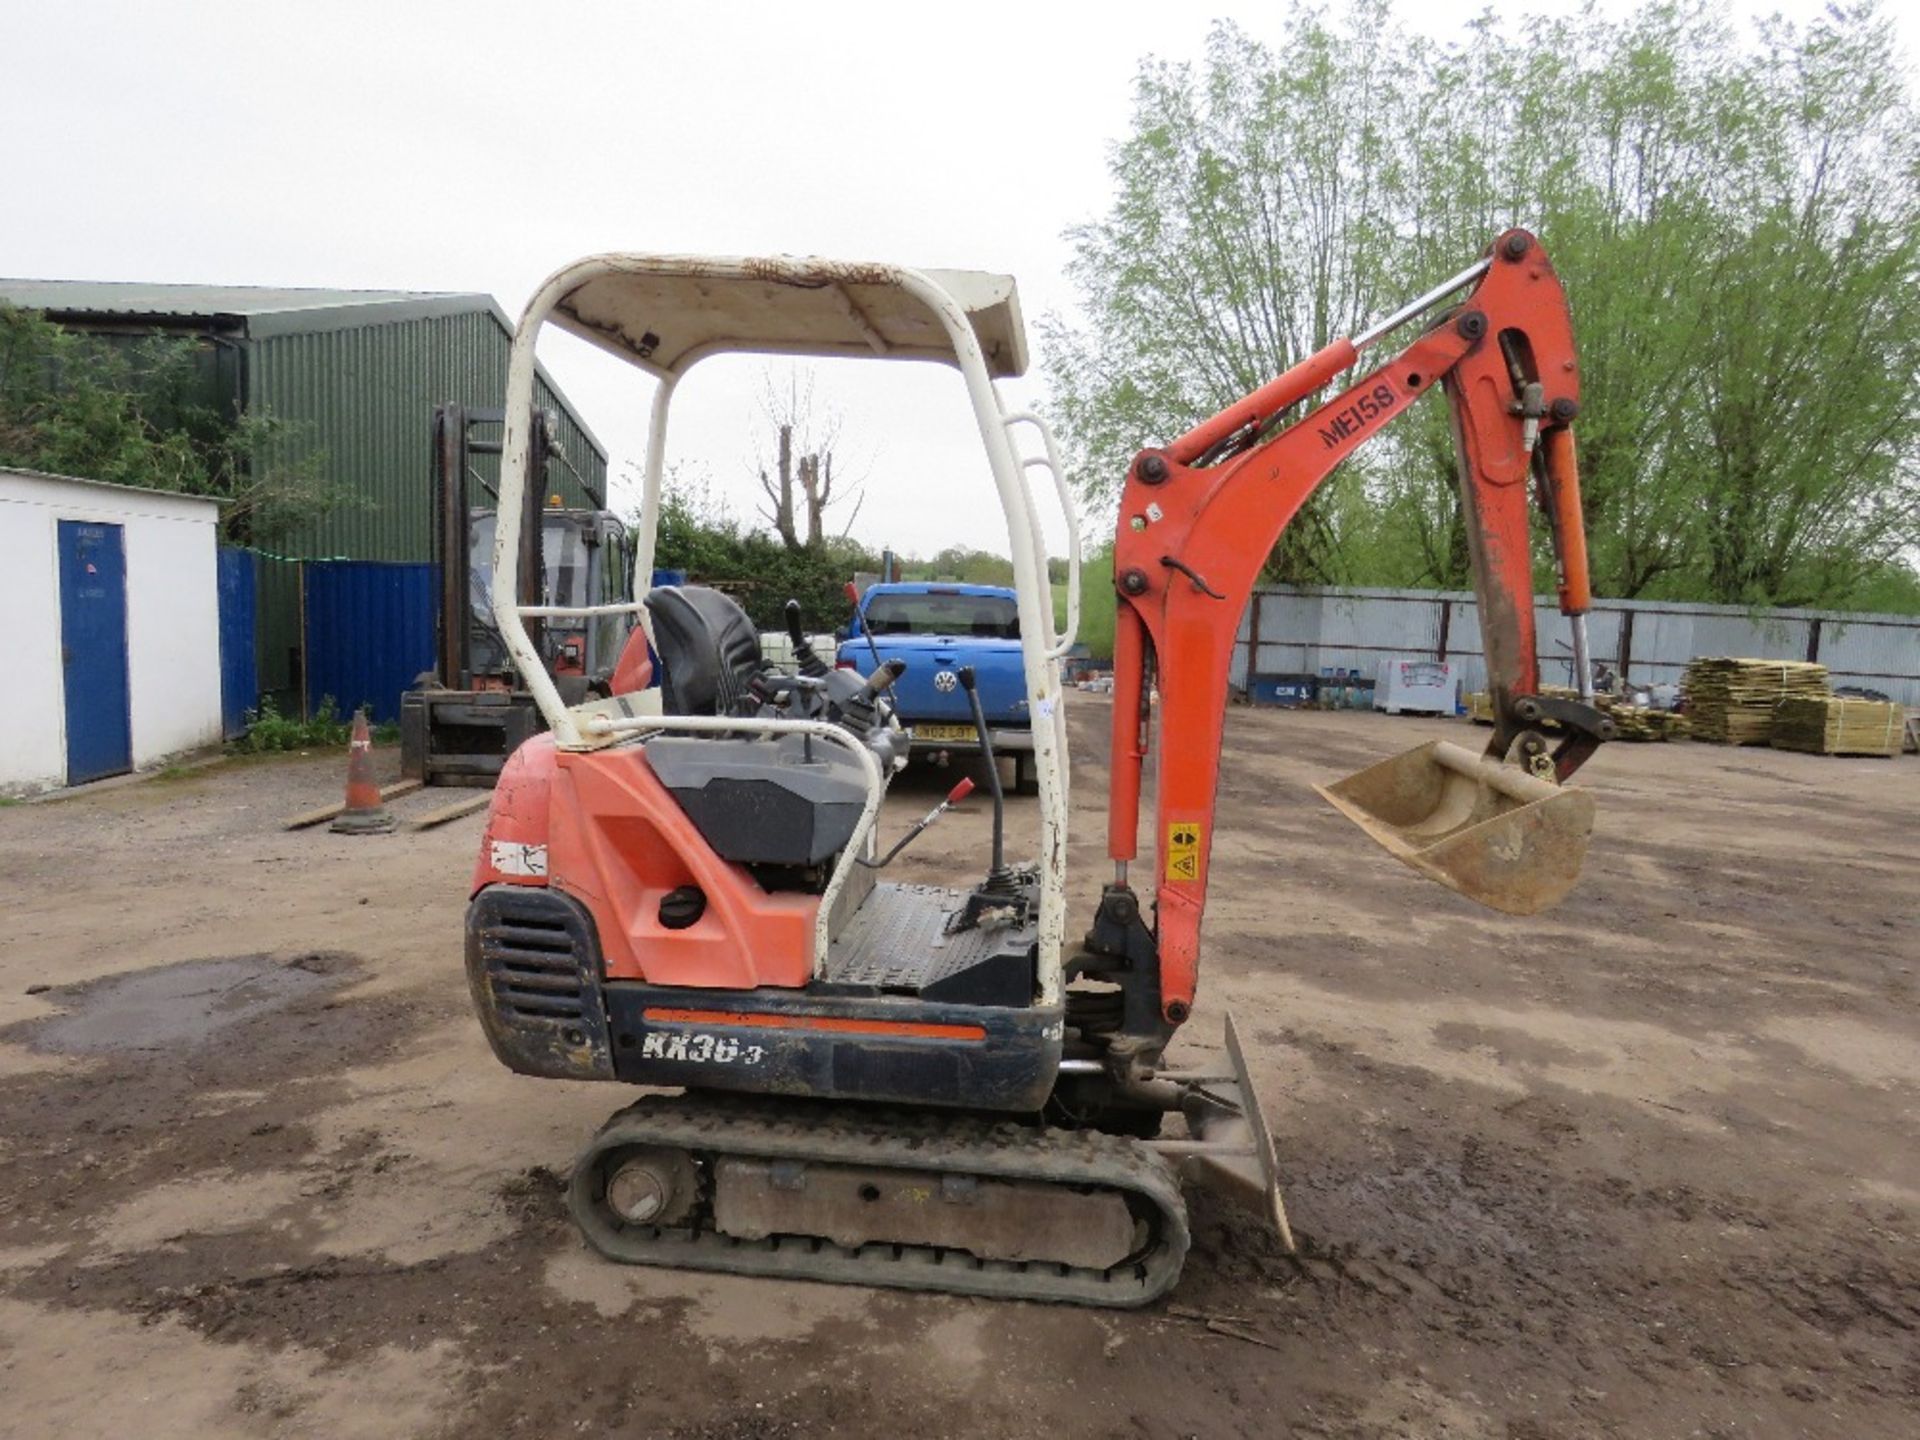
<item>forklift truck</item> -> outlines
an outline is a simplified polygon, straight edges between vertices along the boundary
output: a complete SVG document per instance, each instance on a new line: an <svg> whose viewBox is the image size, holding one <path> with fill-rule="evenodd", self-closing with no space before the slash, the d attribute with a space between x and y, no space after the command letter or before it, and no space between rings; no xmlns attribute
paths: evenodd
<svg viewBox="0 0 1920 1440"><path fill-rule="evenodd" d="M436 665L401 698L402 774L426 784L490 788L513 749L544 726L532 697L522 686L490 610L496 511L470 502L470 481L498 496L474 461L501 453L502 409L442 404L434 415L434 553L439 575ZM605 510L560 507L545 478L556 453L551 416L542 413L530 436L529 483L522 488L521 535L539 535L539 546L521 545L517 590L532 617L530 631L557 689L575 705L609 693L611 673L633 623L631 615L571 613L632 600L631 541L623 522ZM547 608L566 609L566 615L541 615Z"/></svg>

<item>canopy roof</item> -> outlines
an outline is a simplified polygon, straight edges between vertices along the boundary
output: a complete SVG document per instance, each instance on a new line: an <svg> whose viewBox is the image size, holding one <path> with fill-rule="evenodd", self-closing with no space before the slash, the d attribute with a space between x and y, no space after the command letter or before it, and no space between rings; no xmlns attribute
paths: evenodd
<svg viewBox="0 0 1920 1440"><path fill-rule="evenodd" d="M676 372L716 349L814 355L957 360L949 334L934 311L908 288L907 274L900 267L790 257L732 259L688 256L606 255L580 264L589 276L560 296L551 322L619 356L657 371ZM932 270L916 272L944 290L967 316L993 377L1022 375L1028 360L1017 289L1012 277L976 271Z"/></svg>

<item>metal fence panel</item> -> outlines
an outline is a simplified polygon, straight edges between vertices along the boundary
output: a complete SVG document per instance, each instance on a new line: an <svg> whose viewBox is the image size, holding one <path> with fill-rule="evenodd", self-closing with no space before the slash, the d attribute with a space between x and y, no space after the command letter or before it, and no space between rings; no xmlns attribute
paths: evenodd
<svg viewBox="0 0 1920 1440"><path fill-rule="evenodd" d="M1798 661L1807 659L1809 629L1807 621L1764 614L1757 615L1697 613L1692 617L1692 654L1696 656L1719 656ZM1672 656L1663 659L1692 658Z"/></svg>
<svg viewBox="0 0 1920 1440"><path fill-rule="evenodd" d="M1258 674L1309 674L1317 671L1317 648L1309 646L1263 642L1259 649L1256 668Z"/></svg>
<svg viewBox="0 0 1920 1440"><path fill-rule="evenodd" d="M262 696L270 699L281 715L301 715L304 695L301 626L302 561L261 554L256 556L255 572L256 588L255 636L257 664L256 686Z"/></svg>
<svg viewBox="0 0 1920 1440"><path fill-rule="evenodd" d="M1877 690L1910 705L1920 705L1920 625L1913 622L1890 622L1883 618L1824 619L1818 645L1820 661L1828 665L1834 685L1851 684Z"/></svg>
<svg viewBox="0 0 1920 1440"><path fill-rule="evenodd" d="M1591 653L1637 683L1679 683L1690 660L1711 655L1791 660L1815 658L1829 667L1833 684L1858 684L1881 691L1908 705L1920 705L1920 617L1786 610L1752 612L1739 607L1675 602L1599 601L1587 620ZM1369 590L1326 591L1276 587L1256 592L1234 660L1235 684L1244 685L1249 663L1253 674L1315 674L1330 667L1375 674L1380 661L1394 655L1450 660L1467 689L1485 688L1486 678L1476 604L1467 593ZM1571 683L1571 637L1552 597L1535 597L1537 648L1544 682ZM1258 650L1252 648L1254 607L1258 607Z"/></svg>
<svg viewBox="0 0 1920 1440"><path fill-rule="evenodd" d="M1676 610L1635 607L1633 611L1633 627L1628 677L1636 682L1652 684L1677 684L1682 680L1686 664L1700 652L1695 649L1694 615Z"/></svg>
<svg viewBox="0 0 1920 1440"><path fill-rule="evenodd" d="M397 721L401 695L421 672L434 668L436 645L437 566L367 561L308 562L305 566L305 623L306 687L310 707L316 709L330 696L343 716L364 704L375 723Z"/></svg>
<svg viewBox="0 0 1920 1440"><path fill-rule="evenodd" d="M1322 596L1319 639L1322 646L1361 656L1372 655L1380 659L1403 654L1434 655L1440 640L1441 599L1436 595L1353 597L1330 592ZM1370 675L1376 666L1349 660L1347 668L1364 668Z"/></svg>
<svg viewBox="0 0 1920 1440"><path fill-rule="evenodd" d="M1576 680L1573 662L1571 625L1558 608L1557 601L1536 599L1534 610L1537 656L1543 683L1574 686ZM1617 672L1619 667L1623 611L1596 607L1587 617L1589 653L1594 660L1603 662Z"/></svg>

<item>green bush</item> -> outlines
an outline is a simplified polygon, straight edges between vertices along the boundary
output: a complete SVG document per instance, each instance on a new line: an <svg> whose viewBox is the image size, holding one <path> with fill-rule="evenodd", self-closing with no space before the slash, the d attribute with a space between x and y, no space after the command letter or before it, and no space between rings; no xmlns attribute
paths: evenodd
<svg viewBox="0 0 1920 1440"><path fill-rule="evenodd" d="M247 712L248 728L244 736L234 742L234 748L241 753L273 753L344 745L350 737L350 721L341 720L333 696L323 698L313 717L305 720L280 714L271 697L264 697L258 709Z"/></svg>
<svg viewBox="0 0 1920 1440"><path fill-rule="evenodd" d="M346 486L328 475L324 454L313 446L310 426L295 425L256 409L234 414L228 392L217 382L211 341L157 337L121 340L64 330L36 313L0 303L0 465L221 499L221 536L232 543L278 545L343 505L357 504Z"/></svg>
<svg viewBox="0 0 1920 1440"><path fill-rule="evenodd" d="M1086 646L1089 654L1095 659L1108 660L1112 659L1117 601L1113 580L1113 547L1110 543L1082 558L1081 618L1077 640Z"/></svg>

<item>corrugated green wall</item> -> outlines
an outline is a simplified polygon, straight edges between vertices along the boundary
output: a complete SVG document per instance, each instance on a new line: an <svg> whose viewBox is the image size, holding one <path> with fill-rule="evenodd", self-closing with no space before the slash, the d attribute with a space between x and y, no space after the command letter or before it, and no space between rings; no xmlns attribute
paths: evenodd
<svg viewBox="0 0 1920 1440"><path fill-rule="evenodd" d="M349 489L353 499L285 548L304 557L421 561L431 559L432 414L440 402L499 407L503 402L510 339L490 313L476 312L249 342L248 406L251 413L272 415L301 427L303 438L323 451L326 474ZM541 404L558 412L563 446L574 466L604 493L606 464L544 381L537 387ZM553 467L568 506L592 504L565 466Z"/></svg>
<svg viewBox="0 0 1920 1440"><path fill-rule="evenodd" d="M421 561L431 560L432 416L438 403L495 406L503 404L510 337L490 311L473 312L307 334L278 335L248 342L247 391L249 412L270 415L297 426L292 443L319 449L326 475L347 490L349 500L309 530L280 546L289 557ZM262 578L257 644L261 685L284 711L298 711L299 589L294 565L274 566ZM565 457L604 496L607 462L544 380L538 383L539 404L556 412ZM569 507L594 504L568 467L555 462L548 479ZM473 500L485 504L484 489Z"/></svg>

